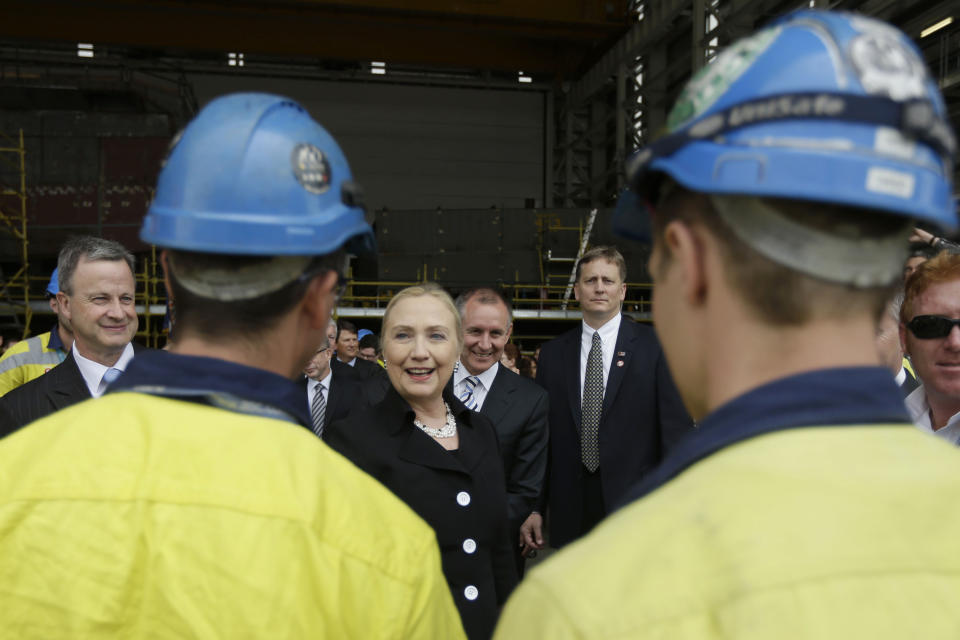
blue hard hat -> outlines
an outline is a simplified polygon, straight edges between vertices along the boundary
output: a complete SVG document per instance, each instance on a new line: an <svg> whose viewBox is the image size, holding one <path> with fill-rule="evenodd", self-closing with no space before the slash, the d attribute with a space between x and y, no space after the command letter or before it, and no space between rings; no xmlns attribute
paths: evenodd
<svg viewBox="0 0 960 640"><path fill-rule="evenodd" d="M58 268L55 268L52 273L48 284L44 292L49 296L56 296L59 291L58 272Z"/></svg>
<svg viewBox="0 0 960 640"><path fill-rule="evenodd" d="M188 125L174 144L159 175L155 197L143 222L140 236L143 241L164 247L197 252L265 256L298 255L302 256L325 255L342 247L359 254L373 250L373 232L365 220L360 189L353 181L347 160L334 139L297 103L285 97L256 93L240 93L221 97L208 104Z"/></svg>
<svg viewBox="0 0 960 640"><path fill-rule="evenodd" d="M816 201L880 210L950 228L958 226L951 184L956 143L947 118L943 99L916 46L900 30L878 20L848 13L805 10L786 15L762 30L731 45L687 83L668 118L666 134L627 160L628 189L619 199L613 225L620 234L646 239L646 203L655 201L658 186L664 174L690 190L711 194L736 194Z"/></svg>

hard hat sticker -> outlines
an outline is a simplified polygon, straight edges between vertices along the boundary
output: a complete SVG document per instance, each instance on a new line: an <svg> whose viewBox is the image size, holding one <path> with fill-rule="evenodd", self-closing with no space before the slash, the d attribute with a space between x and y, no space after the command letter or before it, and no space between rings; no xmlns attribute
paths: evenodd
<svg viewBox="0 0 960 640"><path fill-rule="evenodd" d="M872 95L883 95L898 101L924 97L926 93L925 85L926 75L924 63L915 52L905 45L897 33L881 27L867 31L852 40L849 48L850 56L864 90ZM870 25L865 20L862 25Z"/></svg>
<svg viewBox="0 0 960 640"><path fill-rule="evenodd" d="M780 33L781 28L777 27L763 30L753 36L739 41L727 48L708 65L702 68L685 87L668 117L667 127L669 131L674 131L706 111L750 66L769 46Z"/></svg>
<svg viewBox="0 0 960 640"><path fill-rule="evenodd" d="M300 143L294 147L291 158L294 175L299 183L309 192L319 194L326 192L330 187L331 176L329 163L322 151L312 144Z"/></svg>

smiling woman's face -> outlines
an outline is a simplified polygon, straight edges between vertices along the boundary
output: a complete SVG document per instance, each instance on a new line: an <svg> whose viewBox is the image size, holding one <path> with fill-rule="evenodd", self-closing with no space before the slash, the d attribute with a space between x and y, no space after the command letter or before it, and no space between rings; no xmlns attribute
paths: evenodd
<svg viewBox="0 0 960 640"><path fill-rule="evenodd" d="M420 402L439 398L445 385L451 376L458 356L459 346L455 320L449 308L433 296L423 295L399 300L389 314L388 324L383 329L384 354L391 383L406 400Z"/></svg>

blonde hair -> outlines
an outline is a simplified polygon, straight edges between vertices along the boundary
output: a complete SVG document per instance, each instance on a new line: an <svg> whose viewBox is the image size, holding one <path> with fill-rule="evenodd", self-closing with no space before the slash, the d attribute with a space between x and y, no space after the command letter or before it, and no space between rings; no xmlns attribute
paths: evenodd
<svg viewBox="0 0 960 640"><path fill-rule="evenodd" d="M383 316L381 333L383 343L390 339L387 330L392 311L401 300L425 296L433 297L442 303L449 311L453 319L458 354L462 349L463 342L461 318L452 298L444 289L435 283L429 282L420 285L412 286L401 290L391 299L386 308Z"/></svg>

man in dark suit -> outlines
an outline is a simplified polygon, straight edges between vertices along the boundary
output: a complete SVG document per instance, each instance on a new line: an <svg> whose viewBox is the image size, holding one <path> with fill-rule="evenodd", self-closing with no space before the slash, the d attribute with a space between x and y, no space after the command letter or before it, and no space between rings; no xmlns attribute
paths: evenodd
<svg viewBox="0 0 960 640"><path fill-rule="evenodd" d="M546 472L548 431L547 426L548 395L532 381L522 377L502 366L499 361L512 331L512 311L508 302L500 292L489 288L479 288L462 293L455 303L462 318L463 348L455 371L449 384L454 394L470 408L486 416L494 425L498 436L505 474L508 498L508 519L512 540L516 542L515 553L518 569L522 575L524 559L521 528L537 507Z"/></svg>
<svg viewBox="0 0 960 640"><path fill-rule="evenodd" d="M99 397L126 367L135 354L131 341L138 328L138 320L134 306L134 257L120 243L90 236L69 239L61 250L58 261L59 292L56 296L60 310L73 328L74 338L73 347L63 362L48 373L14 390L0 398L0 437L58 410L90 397Z"/></svg>
<svg viewBox="0 0 960 640"><path fill-rule="evenodd" d="M325 426L335 420L347 417L360 402L361 388L359 381L350 375L334 375L330 365L332 356L329 340L325 339L306 366L299 381L304 390L311 415L313 432L322 437Z"/></svg>
<svg viewBox="0 0 960 640"><path fill-rule="evenodd" d="M549 506L551 546L560 547L589 532L617 503L631 485L637 483L660 462L668 448L693 428L693 422L684 409L653 330L620 314L626 291L626 269L623 257L614 247L595 247L586 253L577 264L574 292L583 312L582 325L542 346L536 381L549 393L550 455L547 499L541 503ZM530 524L534 539L542 547L541 520L537 515Z"/></svg>

